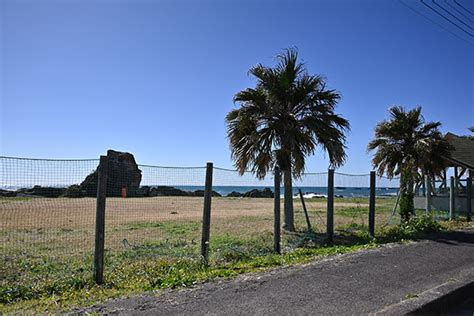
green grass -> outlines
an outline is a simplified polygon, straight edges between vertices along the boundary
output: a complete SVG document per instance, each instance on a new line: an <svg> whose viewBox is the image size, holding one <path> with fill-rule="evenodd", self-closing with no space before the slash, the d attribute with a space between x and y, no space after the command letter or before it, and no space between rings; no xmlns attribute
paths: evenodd
<svg viewBox="0 0 474 316"><path fill-rule="evenodd" d="M210 267L203 266L199 260L187 259L142 259L130 260L128 256L121 254L107 254L107 260L105 278L106 282L101 286L96 286L91 278L90 271L92 260L90 256L78 257L67 262L59 262L55 259L37 258L34 262L22 267L37 276L35 284L23 285L19 283L3 286L0 290L1 304L0 309L1 313L30 311L37 312L53 312L67 309L74 306L82 306L94 304L107 298L133 294L160 289L182 287L188 287L198 283L218 278L227 278L236 276L242 273L260 271L265 268L307 262L314 259L374 247L376 244L357 244L352 246L337 245L329 247L320 246L311 248L301 248L291 252L280 255L269 253L258 256L247 256L229 257L218 261L212 260ZM216 243L223 245L236 242L242 246L246 243L227 236L220 236ZM64 269L73 270L73 274L65 273ZM60 274L66 276L61 279ZM23 271L18 271L19 276Z"/></svg>

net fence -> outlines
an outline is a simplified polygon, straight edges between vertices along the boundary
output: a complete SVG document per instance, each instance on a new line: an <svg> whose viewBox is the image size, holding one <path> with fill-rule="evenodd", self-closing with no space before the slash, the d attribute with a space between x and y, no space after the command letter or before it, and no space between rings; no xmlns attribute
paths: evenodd
<svg viewBox="0 0 474 316"><path fill-rule="evenodd" d="M21 296L34 296L36 292L45 293L39 288L81 286L89 281L92 275L96 217L99 159L63 160L0 157L0 242L2 263L0 270L2 291L7 302ZM187 262L200 260L200 254L206 167L165 167L137 164L131 155L115 154L108 157L105 218L105 279L116 278L124 267L144 267L149 260L171 263L181 259ZM274 179L273 173L261 180L248 172L240 174L235 170L213 167L213 176L210 237L210 264L218 264L273 253ZM288 252L318 238L323 239L325 235L328 173L305 173L301 178L293 179L293 196L295 232L282 231L281 245L283 252ZM367 231L368 216L369 175L350 175L335 172L335 208L334 218L336 233ZM390 180L377 177L376 227L388 221L396 200L397 180ZM303 209L304 200L313 234L308 235L307 221ZM284 187L281 183L281 206L283 223Z"/></svg>
<svg viewBox="0 0 474 316"><path fill-rule="evenodd" d="M210 246L211 260L220 261L231 261L237 259L244 259L251 256L267 254L273 252L273 216L274 178L271 173L261 180L256 178L252 173L248 172L241 174L234 170L215 167L213 171L213 189L219 196L212 199Z"/></svg>
<svg viewBox="0 0 474 316"><path fill-rule="evenodd" d="M111 167L114 164L109 162L106 208L106 239L105 244L110 259L118 255L133 259L166 258L198 258L200 245L205 173L205 167L178 168L160 167L144 165L138 165L138 169L132 170L127 174ZM136 179L130 181L127 177ZM133 182L137 185L128 185Z"/></svg>
<svg viewBox="0 0 474 316"><path fill-rule="evenodd" d="M2 262L0 266L0 281L2 300L9 301L21 296L35 297L36 288L51 287L51 283L66 279L72 275L89 275L92 268L92 252L94 247L95 195L77 198L79 186L84 179L96 169L98 163L97 159L79 160L41 160L0 157L0 250ZM85 186L81 188L87 191L89 187Z"/></svg>
<svg viewBox="0 0 474 316"><path fill-rule="evenodd" d="M369 198L370 190L370 174L366 174L354 175L334 172L334 227L335 231L340 233L367 232L368 228ZM303 198L309 216L311 227L316 233L326 233L327 188L328 178L328 172L321 173L309 173L305 174L294 182L294 189L295 221L297 229L302 230L308 228L303 212ZM398 189L398 179L391 180L385 177L376 177L376 188L375 192L376 196L375 225L379 227L383 225L397 223L398 216L392 216L396 204Z"/></svg>
<svg viewBox="0 0 474 316"><path fill-rule="evenodd" d="M19 297L29 297L34 298L43 293L89 284L92 278L96 222L96 212L99 159L73 160L31 159L0 157L0 254L2 261L0 268L0 290L1 303L8 303ZM199 254L204 190L205 167L177 168L137 165L131 155L111 155L108 163L105 220L105 278L116 280L122 268L132 268L151 259L165 261L182 260L200 260ZM142 272L138 269L133 272L138 275Z"/></svg>

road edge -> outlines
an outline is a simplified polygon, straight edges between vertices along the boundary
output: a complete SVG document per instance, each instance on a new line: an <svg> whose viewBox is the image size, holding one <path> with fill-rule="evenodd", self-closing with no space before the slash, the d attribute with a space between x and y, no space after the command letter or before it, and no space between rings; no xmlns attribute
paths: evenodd
<svg viewBox="0 0 474 316"><path fill-rule="evenodd" d="M406 299L398 303L388 306L381 310L377 311L374 315L430 315L434 313L437 314L445 312L454 305L462 302L470 297L474 291L474 268L465 271L454 278L449 279L444 283L417 294L415 298Z"/></svg>

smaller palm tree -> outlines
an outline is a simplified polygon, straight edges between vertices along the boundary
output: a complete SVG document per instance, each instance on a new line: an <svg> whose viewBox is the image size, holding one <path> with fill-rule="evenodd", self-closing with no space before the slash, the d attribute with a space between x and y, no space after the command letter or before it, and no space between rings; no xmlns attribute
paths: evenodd
<svg viewBox="0 0 474 316"><path fill-rule="evenodd" d="M400 191L401 195L400 206L400 213L403 221L408 221L414 211L413 196L413 188L416 182L420 180L420 173L433 177L439 175L447 166L447 160L450 156L452 147L444 138L439 129L441 122L425 122L421 112L421 106L408 111L401 106L394 106L389 109L390 119L380 122L375 129L375 137L368 145L368 151L376 150L372 163L380 176L386 174L389 179L400 175Z"/></svg>

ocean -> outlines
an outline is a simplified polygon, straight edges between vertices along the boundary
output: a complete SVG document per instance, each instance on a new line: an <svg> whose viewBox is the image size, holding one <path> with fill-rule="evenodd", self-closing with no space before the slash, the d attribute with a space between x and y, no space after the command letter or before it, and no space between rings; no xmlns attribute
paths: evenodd
<svg viewBox="0 0 474 316"><path fill-rule="evenodd" d="M345 197L368 197L370 190L368 187L335 187L334 192L336 196ZM251 190L256 189L262 190L266 186L213 186L213 190L222 195L225 196L234 191L241 193L245 193ZM327 187L293 187L293 195L296 195L300 192L297 190L301 189L305 197L322 196L327 196ZM378 187L376 190L376 196L396 196L399 188L387 187ZM174 186L177 188L188 191L204 190L204 186ZM283 186L281 189L281 194L283 194ZM273 191L273 187L267 187L270 189Z"/></svg>

